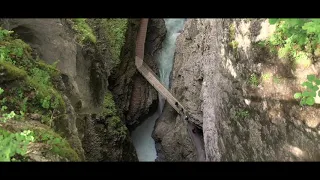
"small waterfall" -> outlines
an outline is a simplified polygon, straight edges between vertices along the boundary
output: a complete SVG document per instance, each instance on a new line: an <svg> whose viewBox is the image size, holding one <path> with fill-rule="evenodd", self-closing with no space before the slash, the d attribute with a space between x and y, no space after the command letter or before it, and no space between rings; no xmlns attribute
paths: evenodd
<svg viewBox="0 0 320 180"><path fill-rule="evenodd" d="M157 57L157 62L159 67L160 79L161 83L168 89L169 89L170 76L172 70L173 64L174 55L176 47L176 40L180 32L183 28L185 20L186 19L165 19L165 21L167 32L166 37L163 43L163 47L158 58ZM161 114L163 109L164 103L165 101L163 97L159 94L159 105L158 110L159 108L159 113Z"/></svg>
<svg viewBox="0 0 320 180"><path fill-rule="evenodd" d="M165 101L163 97L159 93L159 100L158 111L148 118L139 126L131 133L132 137L133 143L136 149L139 161L154 161L157 157L155 146L155 142L151 136L154 129L155 123L159 116L161 115ZM167 88L169 88L170 76L172 69L175 50L176 44L176 39L180 33L178 32L183 29L183 24L184 26L185 19L165 19L165 21L167 32L161 51L157 59L158 64L160 73L160 80L163 85Z"/></svg>

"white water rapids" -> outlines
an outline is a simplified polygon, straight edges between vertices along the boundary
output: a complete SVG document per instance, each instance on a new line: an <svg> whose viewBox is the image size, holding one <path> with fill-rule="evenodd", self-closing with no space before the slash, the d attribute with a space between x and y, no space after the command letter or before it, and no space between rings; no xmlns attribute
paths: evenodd
<svg viewBox="0 0 320 180"><path fill-rule="evenodd" d="M160 80L162 84L169 88L170 74L172 70L174 56L176 45L176 39L180 33L179 31L183 29L185 19L165 19L165 23L167 31L166 37L163 43L161 51L157 59L158 64L160 73ZM146 119L143 123L134 130L131 134L134 146L135 146L139 161L154 161L157 157L155 146L155 142L151 136L154 129L155 124L156 120L160 115L162 111L164 103L163 98L159 94L159 104L158 111L151 116Z"/></svg>

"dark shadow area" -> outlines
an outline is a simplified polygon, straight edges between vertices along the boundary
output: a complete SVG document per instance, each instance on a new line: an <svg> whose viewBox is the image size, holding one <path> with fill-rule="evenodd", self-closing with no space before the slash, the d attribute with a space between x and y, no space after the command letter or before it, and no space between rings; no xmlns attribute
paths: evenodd
<svg viewBox="0 0 320 180"><path fill-rule="evenodd" d="M40 44L40 40L34 35L37 33L28 28L23 26L19 26L17 27L12 29L12 31L13 31L18 35L18 39L19 38L26 42L26 43L35 44Z"/></svg>
<svg viewBox="0 0 320 180"><path fill-rule="evenodd" d="M33 50L31 56L35 59L40 56L41 59L41 52L39 48L41 45L42 44L39 38L34 34L38 33L33 31L33 30L23 26L19 26L11 30L14 31L14 32L17 38L18 38L24 41L25 42L30 45Z"/></svg>
<svg viewBox="0 0 320 180"><path fill-rule="evenodd" d="M202 129L199 128L192 123L188 122L187 121L187 126L189 135L192 141L194 146L195 146L197 153L197 157L198 161L205 161L205 153L204 140L203 133Z"/></svg>

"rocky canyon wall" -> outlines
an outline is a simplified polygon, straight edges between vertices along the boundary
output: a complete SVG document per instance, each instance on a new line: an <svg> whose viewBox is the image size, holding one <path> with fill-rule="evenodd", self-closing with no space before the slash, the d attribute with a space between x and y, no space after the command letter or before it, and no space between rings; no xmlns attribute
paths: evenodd
<svg viewBox="0 0 320 180"><path fill-rule="evenodd" d="M132 22L129 26L125 44L122 51L121 62L118 68L114 70L114 72L109 79L110 84L110 88L115 97L115 101L122 113L122 116L128 126L134 127L140 123L146 117L156 111L158 104L158 93L137 70L134 63L135 49L135 43L140 21L140 19L130 21ZM159 50L162 46L162 41L164 40L166 33L165 23L163 19L151 19L148 25L148 27L145 48L145 58L144 60L155 73L159 76L159 71L156 62L156 56Z"/></svg>
<svg viewBox="0 0 320 180"><path fill-rule="evenodd" d="M319 151L319 124L320 120L319 115L320 111L318 107L299 107L299 102L293 99L293 94L298 91L298 86L305 80L308 73L318 74L319 68L319 63L316 59L311 67L301 69L293 67L290 60L280 58L275 54L271 53L267 47L260 46L258 42L269 37L275 27L270 25L266 19L188 19L183 32L178 38L173 71L171 92L185 107L194 117L194 123L202 126L207 161L286 161L319 160L320 156ZM154 136L162 147L161 152L168 161L186 160L194 160L195 153L183 123L171 107L167 104L164 109L164 113L157 123Z"/></svg>
<svg viewBox="0 0 320 180"><path fill-rule="evenodd" d="M39 58L49 64L59 61L57 66L61 73L59 80L55 84L64 96L64 100L66 104L66 115L61 118L55 119L52 128L68 140L73 149L77 152L81 160L96 161L137 161L135 150L132 144L129 132L123 121L118 116L122 113L117 108L111 93L107 90L109 77L113 68L115 68L115 59L111 51L113 44L112 39L107 32L106 25L108 20L100 19L1 19L1 23L2 27L14 31L16 36L29 44L34 51L32 55L35 59ZM125 35L135 34L135 29L130 28L136 20L130 19L127 24L129 26L128 31L124 31Z"/></svg>

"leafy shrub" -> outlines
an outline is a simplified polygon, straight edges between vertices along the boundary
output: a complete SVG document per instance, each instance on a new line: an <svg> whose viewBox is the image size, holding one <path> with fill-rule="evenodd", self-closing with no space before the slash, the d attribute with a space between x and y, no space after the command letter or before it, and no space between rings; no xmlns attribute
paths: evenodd
<svg viewBox="0 0 320 180"><path fill-rule="evenodd" d="M6 102L6 99L5 98L1 100L2 104L1 102L2 105L0 111L1 112L0 117L0 122L6 122L6 121L14 118L16 114L14 113L16 112L12 111L8 114L9 113L3 113L7 108L4 103ZM0 87L0 95L3 94L4 90Z"/></svg>
<svg viewBox="0 0 320 180"><path fill-rule="evenodd" d="M65 112L65 105L61 95L54 87L54 79L60 74L56 67L58 61L52 65L45 64L42 60L32 58L31 54L32 50L29 45L18 39L11 36L13 32L5 30L0 27L0 67L4 75L5 83L0 85L0 132L0 161L10 161L25 160L27 151L27 147L30 143L35 141L50 144L53 152L69 159L74 160L79 160L78 156L70 146L67 141L61 138L61 136L57 135L42 139L33 125L26 127L18 127L19 130L14 130L10 128L6 129L1 128L11 123L14 125L25 122L10 122L14 120L25 120L24 113L35 113L40 115L42 123L51 124L52 118L56 112L61 114ZM54 134L50 129L46 129L46 133Z"/></svg>
<svg viewBox="0 0 320 180"><path fill-rule="evenodd" d="M14 156L19 155L23 156L26 154L29 143L34 141L34 138L32 134L32 131L28 130L21 132L16 133L12 133L1 128L0 129L0 161L13 161L16 159L12 159Z"/></svg>
<svg viewBox="0 0 320 180"><path fill-rule="evenodd" d="M268 46L269 44L273 51L277 51L280 58L285 57L289 57L295 59L297 64L301 64L307 66L311 64L311 61L309 56L315 52L319 51L319 47L316 45L320 43L320 19L269 19L270 24L275 24L277 28L275 32L266 43Z"/></svg>
<svg viewBox="0 0 320 180"><path fill-rule="evenodd" d="M317 92L319 89L318 85L320 85L320 79L316 78L316 76L314 75L308 75L307 78L308 81L306 81L302 83L302 86L306 86L307 89L301 93L302 92L295 93L294 96L295 99L300 99L300 105L307 105L311 106L315 103L315 99L313 99L317 96ZM320 92L318 92L318 96L320 97Z"/></svg>
<svg viewBox="0 0 320 180"><path fill-rule="evenodd" d="M46 116L51 116L53 111L57 109L61 112L65 112L65 105L62 96L55 88L52 82L59 74L59 72L56 68L57 62L52 65L49 65L38 59L33 59L30 54L32 50L29 45L28 45L21 40L11 37L12 32L0 28L0 44L4 45L0 47L0 67L5 69L6 74L5 75L6 80L19 80L20 88L13 87L9 89L5 97L0 101L6 101L7 109L11 109L15 112L20 112L20 116L18 113L15 119L22 119L24 114L24 113L37 111L37 112ZM2 114L3 117L9 118L8 114ZM49 118L42 118L45 120L52 120ZM10 117L14 116L12 112ZM51 124L50 122L46 122L46 124Z"/></svg>

